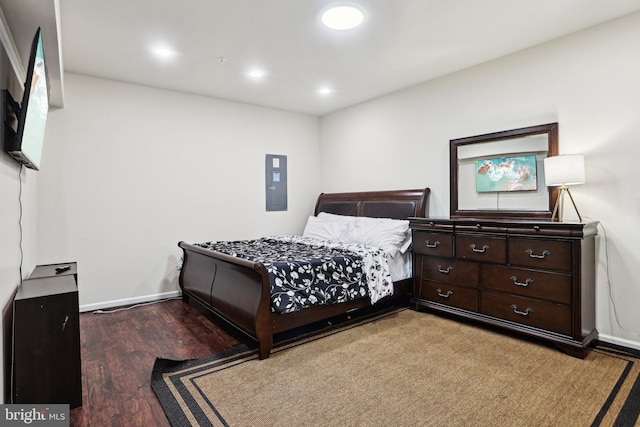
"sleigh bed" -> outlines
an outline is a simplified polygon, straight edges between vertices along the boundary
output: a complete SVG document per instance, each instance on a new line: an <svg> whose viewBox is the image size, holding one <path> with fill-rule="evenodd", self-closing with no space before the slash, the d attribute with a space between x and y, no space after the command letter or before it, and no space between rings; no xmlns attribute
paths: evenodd
<svg viewBox="0 0 640 427"><path fill-rule="evenodd" d="M178 246L183 250L183 262L179 279L183 300L193 305L198 305L258 341L260 359L268 358L272 347L273 335L365 308L375 309L395 302L406 301L411 292L411 276L394 281L392 285L392 295L382 296L374 305L369 295L357 299L336 303L316 305L289 312L278 312L273 308L272 287L267 268L263 262L249 260L227 252L216 250L217 246L179 242ZM426 188L417 190L341 193L321 193L317 200L313 220L325 216L341 218L365 217L404 220L410 217L425 217L428 210L428 198L430 190ZM355 218L359 221L369 221L365 218Z"/></svg>

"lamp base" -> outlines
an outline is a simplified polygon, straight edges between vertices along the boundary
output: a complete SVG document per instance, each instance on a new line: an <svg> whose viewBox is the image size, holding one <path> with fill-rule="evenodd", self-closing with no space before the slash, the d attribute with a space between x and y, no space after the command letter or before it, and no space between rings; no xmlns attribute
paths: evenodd
<svg viewBox="0 0 640 427"><path fill-rule="evenodd" d="M556 215L558 213L558 222L563 222L562 207L564 203L564 197L565 191L569 197L578 216L579 221L582 222L582 218L579 212L572 196L569 189L565 184L560 187L560 192L556 201L552 215L551 221L555 221Z"/></svg>

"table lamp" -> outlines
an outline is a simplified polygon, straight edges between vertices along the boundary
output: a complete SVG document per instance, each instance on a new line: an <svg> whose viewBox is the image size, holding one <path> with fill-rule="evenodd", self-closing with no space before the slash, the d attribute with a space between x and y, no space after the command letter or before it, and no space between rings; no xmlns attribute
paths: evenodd
<svg viewBox="0 0 640 427"><path fill-rule="evenodd" d="M563 222L562 207L564 200L564 193L567 193L571 201L580 221L582 222L582 218L573 199L568 186L585 183L585 177L584 156L580 154L573 155L562 155L544 158L544 166L545 182L547 186L560 186L560 191L552 215L552 222L558 213L558 222Z"/></svg>

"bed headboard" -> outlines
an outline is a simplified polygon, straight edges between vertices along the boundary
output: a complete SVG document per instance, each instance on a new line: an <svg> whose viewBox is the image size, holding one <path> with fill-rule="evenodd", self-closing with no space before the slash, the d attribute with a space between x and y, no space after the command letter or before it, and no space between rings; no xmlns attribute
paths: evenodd
<svg viewBox="0 0 640 427"><path fill-rule="evenodd" d="M423 189L365 192L337 193L321 193L318 198L315 210L315 215L321 212L343 215L403 219L410 217L426 217L428 213L428 200L430 188Z"/></svg>

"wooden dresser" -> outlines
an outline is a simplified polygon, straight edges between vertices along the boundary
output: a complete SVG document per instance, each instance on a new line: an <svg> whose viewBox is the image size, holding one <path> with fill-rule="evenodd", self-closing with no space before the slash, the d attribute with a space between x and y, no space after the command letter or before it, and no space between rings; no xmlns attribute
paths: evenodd
<svg viewBox="0 0 640 427"><path fill-rule="evenodd" d="M578 223L552 222L540 220L466 219L448 219L412 218L414 295L410 306L415 309L425 308L466 318L506 330L531 336L548 341L572 356L585 358L589 344L598 337L595 325L595 237L597 233L597 222Z"/></svg>

